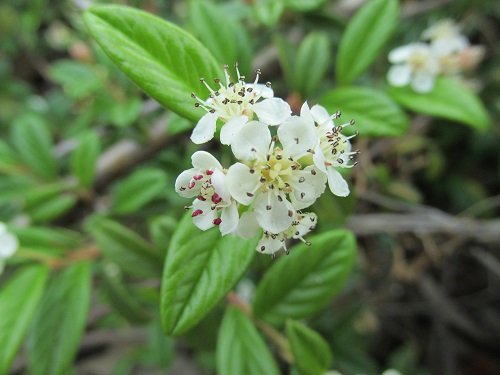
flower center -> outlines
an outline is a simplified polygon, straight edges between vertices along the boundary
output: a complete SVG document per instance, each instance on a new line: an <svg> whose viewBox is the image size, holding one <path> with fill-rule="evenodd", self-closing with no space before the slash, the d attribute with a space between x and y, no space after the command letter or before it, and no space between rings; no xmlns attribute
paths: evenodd
<svg viewBox="0 0 500 375"><path fill-rule="evenodd" d="M265 192L269 189L277 188L288 193L291 191L291 187L287 182L288 178L292 175L294 170L300 169L300 164L285 157L281 149L275 148L272 154L268 154L265 161L258 161L254 167L255 170L259 170L261 174L260 182L262 183L261 191Z"/></svg>

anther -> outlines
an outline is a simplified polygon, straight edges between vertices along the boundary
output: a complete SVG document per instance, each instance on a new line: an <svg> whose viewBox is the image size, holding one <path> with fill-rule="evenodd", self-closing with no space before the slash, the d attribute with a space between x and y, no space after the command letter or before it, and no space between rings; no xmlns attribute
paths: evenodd
<svg viewBox="0 0 500 375"><path fill-rule="evenodd" d="M305 194L303 191L300 195L302 199L304 198Z"/></svg>
<svg viewBox="0 0 500 375"><path fill-rule="evenodd" d="M213 220L213 224L216 225L220 225L222 221L221 218L217 218Z"/></svg>
<svg viewBox="0 0 500 375"><path fill-rule="evenodd" d="M249 197L253 197L255 195L253 194L249 192L248 192L245 194Z"/></svg>
<svg viewBox="0 0 500 375"><path fill-rule="evenodd" d="M203 214L203 211L200 209L198 209L194 211L191 216L194 217L199 216L197 215Z"/></svg>
<svg viewBox="0 0 500 375"><path fill-rule="evenodd" d="M271 83L270 82L266 82L265 86L266 84L266 87L270 88L271 87Z"/></svg>
<svg viewBox="0 0 500 375"><path fill-rule="evenodd" d="M292 210L288 210L288 216L291 217L293 216L293 211Z"/></svg>
<svg viewBox="0 0 500 375"><path fill-rule="evenodd" d="M265 251L265 246L261 246L260 251L261 249L261 252Z"/></svg>
<svg viewBox="0 0 500 375"><path fill-rule="evenodd" d="M271 205L266 205L266 210L271 210L272 206L271 208Z"/></svg>
<svg viewBox="0 0 500 375"><path fill-rule="evenodd" d="M253 174L255 173L255 169L251 168L250 167L249 171L252 175Z"/></svg>
<svg viewBox="0 0 500 375"><path fill-rule="evenodd" d="M193 93L191 93L191 97L195 99L196 99L196 95Z"/></svg>
<svg viewBox="0 0 500 375"><path fill-rule="evenodd" d="M353 118L350 122L350 125L354 125L355 124L355 120Z"/></svg>
<svg viewBox="0 0 500 375"><path fill-rule="evenodd" d="M301 176L303 177L300 177L298 181L299 183L303 183L305 181L305 177Z"/></svg>
<svg viewBox="0 0 500 375"><path fill-rule="evenodd" d="M315 169L312 169L311 172L312 175L316 175L317 173Z"/></svg>
<svg viewBox="0 0 500 375"><path fill-rule="evenodd" d="M283 156L281 154L277 154L276 157L277 160L282 160Z"/></svg>
<svg viewBox="0 0 500 375"><path fill-rule="evenodd" d="M293 139L296 141L296 144L299 144L299 138L297 137Z"/></svg>
<svg viewBox="0 0 500 375"><path fill-rule="evenodd" d="M311 246L311 242L307 241L304 243L308 246Z"/></svg>
<svg viewBox="0 0 500 375"><path fill-rule="evenodd" d="M214 114L216 112L215 109L211 109L209 112L212 114Z"/></svg>
<svg viewBox="0 0 500 375"><path fill-rule="evenodd" d="M266 178L263 176L262 176L259 181L262 183L266 182Z"/></svg>
<svg viewBox="0 0 500 375"><path fill-rule="evenodd" d="M200 103L195 103L194 105L197 109L200 105Z"/></svg>
<svg viewBox="0 0 500 375"><path fill-rule="evenodd" d="M279 202L282 202L283 200L283 198L279 195L278 194L277 198Z"/></svg>

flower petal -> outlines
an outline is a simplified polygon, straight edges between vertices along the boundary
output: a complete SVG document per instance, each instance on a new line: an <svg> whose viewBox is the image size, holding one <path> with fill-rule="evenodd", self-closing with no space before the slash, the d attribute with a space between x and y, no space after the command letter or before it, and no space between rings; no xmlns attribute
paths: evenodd
<svg viewBox="0 0 500 375"><path fill-rule="evenodd" d="M400 65L395 65L390 68L387 74L387 79L389 83L393 86L399 87L407 85L410 81L412 72L410 66L406 64L398 64Z"/></svg>
<svg viewBox="0 0 500 375"><path fill-rule="evenodd" d="M211 203L207 201L202 201L195 199L193 203L193 212L201 209L202 213L192 218L194 223L199 229L204 230L208 230L214 226L213 220L217 218L217 210L211 210Z"/></svg>
<svg viewBox="0 0 500 375"><path fill-rule="evenodd" d="M193 131L191 136L191 140L196 144L200 144L205 143L213 138L216 128L216 122L218 117L217 113L207 113L199 120Z"/></svg>
<svg viewBox="0 0 500 375"><path fill-rule="evenodd" d="M278 233L287 229L291 224L295 215L295 211L289 201L285 199L279 200L273 190L270 190L266 193L262 193L257 196L254 201L254 210L258 223L263 229L273 233Z"/></svg>
<svg viewBox="0 0 500 375"><path fill-rule="evenodd" d="M232 197L237 201L245 205L249 205L254 199L253 195L248 195L253 193L257 186L261 184L259 180L259 175L256 173L251 173L250 169L248 166L241 163L236 163L229 168L226 178L226 185Z"/></svg>
<svg viewBox="0 0 500 375"><path fill-rule="evenodd" d="M265 235L265 233L259 242L255 250L264 254L272 254L278 251L283 247L285 241L281 241L277 238L273 239L270 235Z"/></svg>
<svg viewBox="0 0 500 375"><path fill-rule="evenodd" d="M230 145L235 134L237 134L245 125L248 121L248 116L242 115L230 119L229 121L224 124L221 130L220 135L220 139L221 143L226 145Z"/></svg>
<svg viewBox="0 0 500 375"><path fill-rule="evenodd" d="M303 103L303 104L300 111L300 117L309 124L313 125L314 127L314 119L312 115L311 111L307 102L307 101Z"/></svg>
<svg viewBox="0 0 500 375"><path fill-rule="evenodd" d="M349 187L347 183L339 172L332 167L327 168L329 186L332 193L338 196L344 197L349 195L350 191L349 192Z"/></svg>
<svg viewBox="0 0 500 375"><path fill-rule="evenodd" d="M310 213L306 213L298 215L297 221L299 224L294 227L294 233L293 238L299 238L304 236L312 230L314 229L317 223L317 215L312 212ZM299 218L300 215L300 220Z"/></svg>
<svg viewBox="0 0 500 375"><path fill-rule="evenodd" d="M269 149L271 138L271 134L267 125L261 122L255 121L251 121L245 125L243 129L234 136L231 144L231 148L236 158L244 160L264 159Z"/></svg>
<svg viewBox="0 0 500 375"><path fill-rule="evenodd" d="M245 211L241 216L239 220L238 228L232 233L233 235L247 240L254 238L257 234L257 232L261 229L258 223L254 213L249 211Z"/></svg>
<svg viewBox="0 0 500 375"><path fill-rule="evenodd" d="M416 47L416 44L408 44L410 45L405 45L397 48L390 51L388 55L388 59L390 62L395 64L400 63L407 61L414 52Z"/></svg>
<svg viewBox="0 0 500 375"><path fill-rule="evenodd" d="M289 180L290 185L293 189L290 198L294 208L297 209L302 209L313 204L316 200L325 190L327 179L327 175L319 170L316 166L309 166L304 169L299 171L294 171L293 178Z"/></svg>
<svg viewBox="0 0 500 375"><path fill-rule="evenodd" d="M315 122L319 125L324 125L325 123L329 126L330 130L333 126L333 120L332 120L330 115L327 110L323 107L319 105L316 105L311 108L310 112Z"/></svg>
<svg viewBox="0 0 500 375"><path fill-rule="evenodd" d="M175 191L180 195L187 198L191 198L198 195L200 193L200 189L202 182L202 180L197 181L192 179L198 173L199 169L195 168L191 168L191 169L183 171L177 178L175 182ZM190 188L188 187L192 180L196 184Z"/></svg>
<svg viewBox="0 0 500 375"><path fill-rule="evenodd" d="M291 114L291 109L288 103L280 98L269 98L257 103L253 107L254 112L256 113L260 121L268 125L278 125L284 122Z"/></svg>
<svg viewBox="0 0 500 375"><path fill-rule="evenodd" d="M17 250L19 246L19 244L18 240L16 236L12 234L7 232L0 235L0 258L4 259L12 256Z"/></svg>
<svg viewBox="0 0 500 375"><path fill-rule="evenodd" d="M228 202L230 202L231 197L226 185L226 175L221 171L217 169L216 168L210 178L212 185L216 193L221 197L223 201Z"/></svg>
<svg viewBox="0 0 500 375"><path fill-rule="evenodd" d="M277 133L286 154L293 157L301 157L310 150L314 150L319 140L316 128L313 124L306 121L302 117L296 116L292 116L279 127Z"/></svg>
<svg viewBox="0 0 500 375"><path fill-rule="evenodd" d="M212 169L212 170L216 169L223 170L222 166L219 162L214 156L209 153L205 151L198 151L193 154L191 158L193 167L200 169L204 171Z"/></svg>
<svg viewBox="0 0 500 375"><path fill-rule="evenodd" d="M273 89L269 87L268 87L264 84L252 84L246 83L245 85L247 89L251 87L256 94L257 98L262 97L266 99L268 98L272 98L274 95Z"/></svg>
<svg viewBox="0 0 500 375"><path fill-rule="evenodd" d="M222 209L221 220L219 227L221 234L224 235L231 233L236 230L239 224L239 217L238 212L237 205L234 200L228 207Z"/></svg>
<svg viewBox="0 0 500 375"><path fill-rule="evenodd" d="M426 93L430 92L434 88L435 78L434 74L427 72L418 72L413 77L411 85L413 89L417 92L422 93Z"/></svg>
<svg viewBox="0 0 500 375"><path fill-rule="evenodd" d="M327 173L325 163L325 156L320 146L320 145L319 141L314 151L316 152L313 155L313 161L314 163L322 172Z"/></svg>

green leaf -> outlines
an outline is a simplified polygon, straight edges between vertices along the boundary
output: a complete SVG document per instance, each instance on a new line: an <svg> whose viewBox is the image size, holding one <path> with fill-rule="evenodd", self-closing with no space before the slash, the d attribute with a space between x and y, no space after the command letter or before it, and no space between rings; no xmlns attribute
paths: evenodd
<svg viewBox="0 0 500 375"><path fill-rule="evenodd" d="M491 120L489 115L486 109L477 95L455 79L440 77L436 81L433 91L425 94L416 93L409 87L390 87L388 91L390 96L397 102L403 106L416 112L426 114L437 117L453 120L469 125L474 128L480 130L486 130L490 126Z"/></svg>
<svg viewBox="0 0 500 375"><path fill-rule="evenodd" d="M105 52L123 72L143 90L161 104L175 112L194 121L198 120L205 112L194 107L194 102L190 97L191 92L201 92L200 97L209 96L199 80L200 77L213 78L221 76L221 70L218 63L209 50L191 35L179 27L150 14L142 11L126 7L111 5L94 6L84 13L84 20L91 34Z"/></svg>
<svg viewBox="0 0 500 375"><path fill-rule="evenodd" d="M319 99L319 103L322 105L332 114L339 110L343 113L341 120L336 120L336 125L349 122L352 118L356 121L356 125L345 130L358 130L364 136L396 136L405 134L408 129L409 123L409 119L403 110L389 97L385 93L378 90L366 87L353 86L351 87L337 88L326 93Z"/></svg>
<svg viewBox="0 0 500 375"><path fill-rule="evenodd" d="M247 241L228 235L222 237L217 227L204 232L194 226L190 213L186 213L173 236L167 254L163 273L161 297L161 310L164 329L168 334L179 335L193 326L221 300L237 282L248 267L255 254L255 249L258 239Z"/></svg>
<svg viewBox="0 0 500 375"><path fill-rule="evenodd" d="M52 137L45 120L38 116L30 114L24 114L15 121L12 127L11 134L11 139L13 144L18 152L21 159L32 171L41 177L48 179L52 179L57 175L56 162L52 152Z"/></svg>
<svg viewBox="0 0 500 375"><path fill-rule="evenodd" d="M279 375L280 372L273 357L267 345L258 332L253 324L241 311L234 307L229 307L223 319L219 334L216 351L217 374L222 375L233 375L237 374L254 375Z"/></svg>
<svg viewBox="0 0 500 375"><path fill-rule="evenodd" d="M137 234L118 223L108 219L98 218L89 224L89 229L90 233L97 243L103 254L119 266L125 271L137 276L150 277L155 277L161 275L162 258L160 254L155 251L153 247Z"/></svg>
<svg viewBox="0 0 500 375"><path fill-rule="evenodd" d="M297 90L304 98L310 96L316 90L323 79L331 60L330 43L326 34L319 32L311 32L302 41L298 49L295 64L294 85Z"/></svg>
<svg viewBox="0 0 500 375"><path fill-rule="evenodd" d="M275 26L278 22L283 12L285 5L285 0L256 0L253 2L254 8L254 12L256 17L258 21L266 26L270 27Z"/></svg>
<svg viewBox="0 0 500 375"><path fill-rule="evenodd" d="M33 221L38 223L43 222L47 222L55 219L59 217L71 209L77 202L77 198L72 195L67 194L65 195L57 196L32 208L27 211L29 215Z"/></svg>
<svg viewBox="0 0 500 375"><path fill-rule="evenodd" d="M89 95L98 90L102 85L101 79L92 67L80 62L69 60L58 60L49 67L49 75L56 83L60 84L70 97L79 99Z"/></svg>
<svg viewBox="0 0 500 375"><path fill-rule="evenodd" d="M9 368L15 356L21 345L44 290L45 284L49 273L47 267L37 266L31 266L20 269L14 276L12 276L0 291L0 349L0 375L5 375L9 373Z"/></svg>
<svg viewBox="0 0 500 375"><path fill-rule="evenodd" d="M101 150L101 146L99 137L95 132L89 131L80 137L78 146L72 154L71 157L71 171L78 179L81 185L87 188L91 187L94 181L96 164Z"/></svg>
<svg viewBox="0 0 500 375"><path fill-rule="evenodd" d="M329 347L327 343L317 332L298 322L291 320L286 321L287 334L294 360L294 365L305 375L323 375L329 369L332 364L332 355Z"/></svg>
<svg viewBox="0 0 500 375"><path fill-rule="evenodd" d="M265 275L258 286L253 307L255 316L277 326L282 325L287 318L301 319L307 317L323 308L341 288L347 279L354 262L356 246L355 239L351 232L343 230L336 230L323 233L309 239L312 244L309 248L304 244L296 245L291 251L291 255L280 257Z"/></svg>
<svg viewBox="0 0 500 375"><path fill-rule="evenodd" d="M294 69L297 52L296 53L296 48L288 39L284 37L277 33L273 38L273 42L277 49L280 65L287 83L288 85L293 87L293 84L295 80L294 73Z"/></svg>
<svg viewBox="0 0 500 375"><path fill-rule="evenodd" d="M79 346L80 340L83 334L90 305L91 285L91 278L90 265L85 262L73 264L54 276L51 280L44 295L33 321L32 329L28 338L27 352L28 366L30 375L58 375L67 374L70 369Z"/></svg>
<svg viewBox="0 0 500 375"><path fill-rule="evenodd" d="M287 7L300 12L305 12L313 10L317 8L322 5L325 1L326 0L310 0L306 1L302 0L285 0L285 3Z"/></svg>
<svg viewBox="0 0 500 375"><path fill-rule="evenodd" d="M345 84L349 84L356 80L368 67L376 58L393 32L398 22L398 17L399 9L398 0L373 0L366 3L355 15L349 23L340 42L337 59L336 72L336 77L339 83Z"/></svg>
<svg viewBox="0 0 500 375"><path fill-rule="evenodd" d="M165 173L159 169L149 168L136 170L133 174L122 180L117 184L113 194L114 202L114 209L117 213L124 214L131 213L141 208L154 199L160 194L167 189L167 181Z"/></svg>
<svg viewBox="0 0 500 375"><path fill-rule="evenodd" d="M221 64L226 64L230 65L235 62L239 62L241 74L249 76L253 49L249 36L245 28L237 20L232 17L225 17L223 28L220 24L224 11L217 5L205 0L197 0L190 3L189 21L196 37L208 48Z"/></svg>

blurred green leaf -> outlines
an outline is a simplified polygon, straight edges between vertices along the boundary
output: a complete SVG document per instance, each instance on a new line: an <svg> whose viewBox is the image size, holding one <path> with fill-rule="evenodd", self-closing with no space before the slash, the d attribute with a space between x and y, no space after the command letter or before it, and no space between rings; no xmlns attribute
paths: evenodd
<svg viewBox="0 0 500 375"><path fill-rule="evenodd" d="M325 93L318 102L322 105L332 114L339 110L341 111L343 120L336 120L336 125L349 122L352 118L356 121L355 126L348 129L352 131L356 129L364 136L396 136L405 134L408 129L409 123L409 119L403 110L389 97L385 93L378 90L366 87L354 86L350 87L338 88Z"/></svg>
<svg viewBox="0 0 500 375"><path fill-rule="evenodd" d="M273 38L273 42L277 48L279 61L285 78L289 86L293 87L294 79L295 81L294 72L294 67L297 53L296 48L288 39L284 37L277 33Z"/></svg>
<svg viewBox="0 0 500 375"><path fill-rule="evenodd" d="M70 165L71 171L78 179L81 185L87 188L91 187L94 181L96 164L101 150L101 146L99 137L95 132L89 131L80 136L78 145L71 156L71 161Z"/></svg>
<svg viewBox="0 0 500 375"><path fill-rule="evenodd" d="M317 332L298 322L289 319L286 323L287 335L292 353L294 357L294 365L305 375L323 375L329 369L332 364L332 355L329 347L327 343Z"/></svg>
<svg viewBox="0 0 500 375"><path fill-rule="evenodd" d="M90 66L83 63L71 60L58 60L49 67L49 75L56 83L60 84L70 97L78 99L88 96L103 86L100 78L94 69Z"/></svg>
<svg viewBox="0 0 500 375"><path fill-rule="evenodd" d="M258 21L266 26L270 27L275 26L278 22L283 12L285 5L285 0L255 0L253 2L255 15Z"/></svg>
<svg viewBox="0 0 500 375"><path fill-rule="evenodd" d="M248 241L228 235L222 237L217 227L202 232L193 224L191 214L187 212L173 235L167 254L163 273L161 297L161 308L164 331L172 335L179 335L193 326L221 300L237 282L248 267L255 254L256 239Z"/></svg>
<svg viewBox="0 0 500 375"><path fill-rule="evenodd" d="M121 180L116 186L113 193L114 203L114 209L117 213L124 214L131 213L141 208L154 199L160 194L167 189L167 181L165 173L159 169L149 168L145 168L136 171L126 178Z"/></svg>
<svg viewBox="0 0 500 375"><path fill-rule="evenodd" d="M32 328L28 340L27 350L28 372L33 375L60 375L67 374L70 369L79 346L80 340L83 334L90 305L91 287L91 275L89 263L81 262L67 267L51 279L33 321Z"/></svg>
<svg viewBox="0 0 500 375"><path fill-rule="evenodd" d="M341 288L347 279L354 262L356 249L355 239L351 232L343 230L333 230L310 238L311 246L301 244L294 246L291 250L290 255L281 257L266 273L258 286L253 306L255 316L277 326L283 325L287 318L301 319L307 317L323 308Z"/></svg>
<svg viewBox="0 0 500 375"><path fill-rule="evenodd" d="M311 32L304 38L299 47L296 57L294 68L295 68L294 81L295 87L304 99L316 91L324 76L331 61L330 43L326 34L321 32Z"/></svg>
<svg viewBox="0 0 500 375"><path fill-rule="evenodd" d="M447 119L454 120L469 125L478 130L485 130L489 128L491 120L486 109L477 95L457 80L450 78L440 77L436 81L433 91L425 94L416 93L409 87L390 87L388 91L389 95L397 102L406 108L417 112Z"/></svg>
<svg viewBox="0 0 500 375"><path fill-rule="evenodd" d="M349 84L355 81L369 66L376 58L395 29L398 22L399 6L397 0L371 0L364 5L355 15L350 21L344 33L339 45L336 69L336 77L339 83L344 84Z"/></svg>
<svg viewBox="0 0 500 375"><path fill-rule="evenodd" d="M267 345L258 332L251 321L241 311L234 307L229 307L226 312L219 333L216 352L217 368L218 375L233 375L237 374L254 375L279 375L280 372L272 355Z"/></svg>
<svg viewBox="0 0 500 375"><path fill-rule="evenodd" d="M306 0L308 1L300 0L285 0L285 3L286 7L290 8L296 11L303 12L305 12L313 10L317 8L322 5L325 1L326 0Z"/></svg>
<svg viewBox="0 0 500 375"><path fill-rule="evenodd" d="M88 228L103 254L119 266L125 271L137 276L150 277L156 277L161 275L162 261L161 255L155 251L153 247L137 234L118 223L109 219L98 218L88 224Z"/></svg>
<svg viewBox="0 0 500 375"><path fill-rule="evenodd" d="M56 175L57 171L56 166L56 161L52 152L53 143L51 134L45 120L39 116L27 113L16 119L12 125L11 132L11 138L12 142L20 156L21 160L35 173L40 176L47 179L53 179Z"/></svg>
<svg viewBox="0 0 500 375"><path fill-rule="evenodd" d="M49 273L47 267L37 266L29 266L17 271L0 290L0 349L0 375L7 375L11 364L15 356L21 345L44 290L46 281Z"/></svg>
<svg viewBox="0 0 500 375"><path fill-rule="evenodd" d="M113 101L111 107L108 107L108 114L113 125L120 127L125 127L129 126L135 122L138 118L141 112L142 106L142 101L138 98L134 97L126 100Z"/></svg>
<svg viewBox="0 0 500 375"><path fill-rule="evenodd" d="M70 210L77 202L77 198L75 196L67 194L63 194L52 198L35 206L27 211L33 222L39 223L42 222L47 222L55 219L59 217Z"/></svg>
<svg viewBox="0 0 500 375"><path fill-rule="evenodd" d="M149 226L150 232L151 237L156 247L160 249L164 249L167 246L174 231L178 225L178 220L173 217L169 216L160 216L152 219Z"/></svg>
<svg viewBox="0 0 500 375"><path fill-rule="evenodd" d="M237 61L240 66L240 72L248 77L250 74L251 62L253 50L252 43L246 30L239 21L228 15L226 16L222 8L212 2L205 0L196 0L190 2L189 22L194 34L210 51L221 64L226 64L231 65ZM224 17L224 24L221 28L221 17Z"/></svg>
<svg viewBox="0 0 500 375"><path fill-rule="evenodd" d="M108 5L94 6L84 13L84 20L91 34L106 53L124 73L149 95L166 107L177 113L194 121L201 117L203 111L195 108L190 97L191 92L203 92L202 97L206 96L204 86L199 83L199 77L221 77L221 70L217 62L209 50L188 33L179 27L145 12L122 6Z"/></svg>

